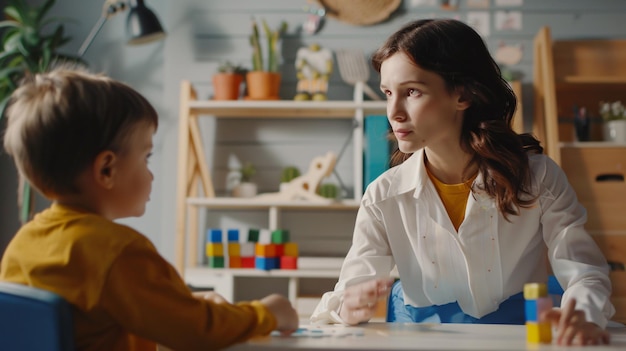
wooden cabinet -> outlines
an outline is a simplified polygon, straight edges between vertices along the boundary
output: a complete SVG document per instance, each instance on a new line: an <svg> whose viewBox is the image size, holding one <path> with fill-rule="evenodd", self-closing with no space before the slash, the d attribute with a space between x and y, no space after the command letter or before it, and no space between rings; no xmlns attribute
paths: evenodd
<svg viewBox="0 0 626 351"><path fill-rule="evenodd" d="M626 185L624 177L626 170L626 146L602 141L602 122L598 113L600 101L626 101L626 40L552 40L549 27L543 27L534 39L534 88L535 108L533 131L542 142L548 155L561 165L578 196L579 200L588 210L588 220L586 228L593 236L613 268L611 275L613 286L612 300L618 310L614 320L626 322L626 297L624 265L626 261ZM573 106L586 107L591 119L591 142L575 142Z"/></svg>

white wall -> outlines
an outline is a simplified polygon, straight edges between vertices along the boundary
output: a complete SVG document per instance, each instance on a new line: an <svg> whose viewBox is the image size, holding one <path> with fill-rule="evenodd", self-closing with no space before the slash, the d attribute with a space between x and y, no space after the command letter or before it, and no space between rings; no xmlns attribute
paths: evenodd
<svg viewBox="0 0 626 351"><path fill-rule="evenodd" d="M151 238L164 256L173 262L175 234L175 201L177 150L177 125L179 86L182 79L190 79L198 89L202 98L207 98L210 93L210 78L218 63L226 59L248 65L250 53L247 38L250 30L249 19L252 15L263 17L274 27L283 19L288 21L290 28L283 44L283 50L286 62L282 69L284 81L281 91L282 98L292 98L295 85L293 62L297 48L315 42L332 49L345 47L362 49L368 56L392 32L411 19L435 16L465 18L468 10L463 0L458 12L448 12L435 8L412 8L413 1L404 1L399 12L389 21L376 26L356 27L328 18L322 31L316 37L303 34L299 29L306 17L302 9L307 0L175 0L146 0L147 5L157 13L169 35L164 41L134 48L124 45L125 14L112 18L105 26L85 56L94 71L102 71L133 86L154 104L160 115L160 125L155 140L155 151L150 163L155 176L151 200L143 217L123 220ZM492 16L492 35L486 42L493 50L502 41L512 44L521 43L524 51L522 62L513 68L523 73L525 118L529 119L532 108L532 37L542 25L551 25L554 38L626 37L626 28L623 24L626 10L626 2L607 0L593 1L577 0L567 1L566 9L563 1L549 0L525 0L523 7L523 30L513 32L494 32ZM66 25L66 30L74 39L67 47L67 52L75 52L99 16L103 0L58 0L52 15L74 19L76 23ZM0 234L4 240L14 232L14 227L4 225L12 222L15 215L9 208L14 202L13 169L8 169L10 164L0 157L1 183ZM215 135L217 128L226 128L207 118L203 122L210 164L213 168L216 185L223 184L221 178L225 168L223 155L228 145L228 140ZM331 78L330 96L334 99L351 99L351 87L343 82L338 72L334 72ZM343 251L350 235L350 218L342 218L339 229L343 236L337 252ZM306 165L309 159L292 155L285 160L274 158L269 172L274 172L282 163L294 161ZM314 222L320 218L290 218L290 223ZM335 129L340 133L349 130L349 125L330 125L328 129ZM377 85L377 77L372 72L369 83L372 87ZM348 173L351 160L347 158L341 170ZM218 141L219 154L207 145ZM489 11L491 15L497 10L492 2ZM320 154L326 152L325 145L320 148ZM294 130L302 127L288 126ZM268 179L265 186L270 187Z"/></svg>

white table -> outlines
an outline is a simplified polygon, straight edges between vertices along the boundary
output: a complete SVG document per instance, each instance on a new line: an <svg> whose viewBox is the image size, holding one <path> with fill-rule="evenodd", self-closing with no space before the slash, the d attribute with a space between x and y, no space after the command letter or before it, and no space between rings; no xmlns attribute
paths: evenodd
<svg viewBox="0 0 626 351"><path fill-rule="evenodd" d="M288 337L272 336L254 339L246 343L236 345L226 350L230 351L269 350L327 351L332 350L349 350L353 351L368 350L490 350L506 351L527 350L566 350L570 351L579 350L589 351L612 350L626 350L626 327L608 329L611 334L611 344L599 346L569 347L564 347L548 344L527 344L525 326L515 325L455 324L438 324L423 328L418 324L388 323L369 323L354 327L329 326L324 328L335 328L339 336L323 336L319 337L303 336Z"/></svg>

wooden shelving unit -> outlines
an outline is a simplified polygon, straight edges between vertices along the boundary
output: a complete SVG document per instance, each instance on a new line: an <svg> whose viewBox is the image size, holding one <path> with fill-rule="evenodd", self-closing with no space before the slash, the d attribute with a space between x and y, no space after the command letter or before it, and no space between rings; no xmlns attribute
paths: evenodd
<svg viewBox="0 0 626 351"><path fill-rule="evenodd" d="M197 100L195 90L189 81L182 81L180 93L180 104L177 197L176 253L175 266L187 282L197 286L211 286L228 298L233 298L235 278L242 277L284 278L289 280L289 294L292 301L296 297L299 278L338 278L340 265L331 258L320 260L334 263L327 267L319 267L319 261L311 268L305 262L302 269L287 271L272 271L268 272L252 269L213 269L199 266L198 248L200 227L198 221L200 210L263 210L268 212L270 229L280 228L280 216L283 211L357 211L361 197L362 181L363 157L354 157L354 198L324 203L316 203L303 201L269 201L265 200L215 197L211 175L204 153L202 138L198 125L198 119L204 116L210 116L221 119L232 118L265 119L269 118L308 119L350 119L355 121L352 139L352 146L355 151L363 150L363 123L365 114L386 114L386 101L363 101L362 96L355 93L354 101L328 101L324 102L312 101L225 101Z"/></svg>
<svg viewBox="0 0 626 351"><path fill-rule="evenodd" d="M586 228L593 236L608 260L617 268L610 273L613 286L612 300L617 310L615 320L626 322L626 271L622 268L626 261L626 196L626 183L624 177L626 170L626 145L601 141L601 123L592 123L591 134L593 142L575 142L572 106L585 106L592 116L598 116L599 102L623 100L626 96L626 40L552 40L549 27L543 27L534 38L534 81L535 109L533 130L543 143L547 154L562 166L578 196L579 200L587 209L588 217Z"/></svg>

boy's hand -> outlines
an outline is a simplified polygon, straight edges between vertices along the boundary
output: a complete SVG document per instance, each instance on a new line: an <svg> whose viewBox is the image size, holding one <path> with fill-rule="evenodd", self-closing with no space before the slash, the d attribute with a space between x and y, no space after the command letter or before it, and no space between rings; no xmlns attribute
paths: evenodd
<svg viewBox="0 0 626 351"><path fill-rule="evenodd" d="M271 294L259 301L266 306L270 310L277 320L277 330L281 331L281 335L289 335L298 329L299 323L298 314L289 301L289 300L282 296L277 294Z"/></svg>
<svg viewBox="0 0 626 351"><path fill-rule="evenodd" d="M342 305L339 314L342 320L350 325L354 325L363 322L369 321L373 316L376 310L377 302L381 299L387 298L391 287L393 283L393 279L387 278L379 278L347 287L344 292Z"/></svg>
<svg viewBox="0 0 626 351"><path fill-rule="evenodd" d="M588 345L609 344L610 340L610 336L608 332L602 329L594 323L586 321L584 312L580 310L575 310L576 300L571 298L562 309L555 309L545 312L541 317L557 326L556 339L557 345Z"/></svg>

